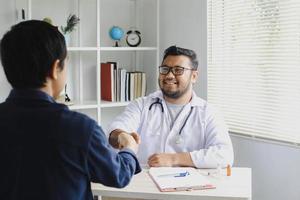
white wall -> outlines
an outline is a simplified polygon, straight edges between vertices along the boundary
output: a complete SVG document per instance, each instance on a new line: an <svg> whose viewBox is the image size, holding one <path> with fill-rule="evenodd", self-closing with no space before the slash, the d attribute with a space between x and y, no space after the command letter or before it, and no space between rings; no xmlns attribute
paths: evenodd
<svg viewBox="0 0 300 200"><path fill-rule="evenodd" d="M284 199L289 200L300 200L300 181L299 183L300 175L300 150L299 148L266 142L243 137L233 136L232 138L235 154L235 166L246 167L252 167L252 182L253 200L280 200Z"/></svg>
<svg viewBox="0 0 300 200"><path fill-rule="evenodd" d="M206 95L207 81L206 77L207 73L206 67L207 59L206 47L207 42L206 37L206 1L192 0L187 0L183 1L177 0L164 0L160 2L160 61L162 60L162 56L165 49L172 45L176 45L180 47L192 49L197 53L199 61L199 77L197 82L194 87L198 95L206 99Z"/></svg>
<svg viewBox="0 0 300 200"><path fill-rule="evenodd" d="M232 136L235 154L235 166L246 167L252 168L253 200L280 200L284 199L291 200L300 200L300 149L295 147L290 147L278 144L272 144L268 142L254 140L250 138L245 138L236 136ZM206 24L206 0L163 0L160 5L161 9L160 15L161 19L160 29L161 55L164 49L172 44L193 49L198 53L200 61L200 78L195 88L196 91L201 97L206 98L206 81L207 64L206 39L207 31Z"/></svg>
<svg viewBox="0 0 300 200"><path fill-rule="evenodd" d="M12 1L0 0L0 37L1 39L3 35L10 27L16 20L15 5L15 1ZM8 95L11 88L5 76L2 66L0 62L0 102L3 102L6 98Z"/></svg>

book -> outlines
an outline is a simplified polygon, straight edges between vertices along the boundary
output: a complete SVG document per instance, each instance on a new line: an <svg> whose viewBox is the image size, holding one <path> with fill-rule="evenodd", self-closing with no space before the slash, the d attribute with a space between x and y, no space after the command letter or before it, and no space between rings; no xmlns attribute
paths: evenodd
<svg viewBox="0 0 300 200"><path fill-rule="evenodd" d="M117 72L116 79L117 83L116 92L116 101L119 101L117 102L121 101L121 68L117 68Z"/></svg>
<svg viewBox="0 0 300 200"><path fill-rule="evenodd" d="M141 83L142 85L142 72L136 72L136 80L137 78L136 87L136 98L141 97L141 92L142 88Z"/></svg>
<svg viewBox="0 0 300 200"><path fill-rule="evenodd" d="M113 97L114 97L112 101L118 101L118 95L117 91L118 85L118 72L117 74L118 68L118 63L116 62L108 61L110 62L106 62L108 63L112 65L113 65L113 93L114 93Z"/></svg>
<svg viewBox="0 0 300 200"><path fill-rule="evenodd" d="M208 189L212 189L217 188L212 184L211 184L207 178L199 173L196 168L186 167L153 167L149 169L149 174L152 179L155 183L160 191L165 192L180 191L195 190Z"/></svg>
<svg viewBox="0 0 300 200"><path fill-rule="evenodd" d="M101 99L103 100L110 101L114 101L115 97L114 88L114 65L110 63L101 63Z"/></svg>
<svg viewBox="0 0 300 200"><path fill-rule="evenodd" d="M135 74L134 72L130 72L130 76L129 80L130 78L129 93L130 93L129 96L129 100L131 101L135 99Z"/></svg>
<svg viewBox="0 0 300 200"><path fill-rule="evenodd" d="M101 99L103 100L115 102L115 101L119 102L130 101L140 97L145 96L146 92L146 76L145 72L137 71L131 72L127 72L127 70L119 67L117 62L111 62L101 63Z"/></svg>
<svg viewBox="0 0 300 200"><path fill-rule="evenodd" d="M141 91L141 95L142 97L146 95L146 75L143 71L142 73L142 81L141 85L142 85Z"/></svg>
<svg viewBox="0 0 300 200"><path fill-rule="evenodd" d="M125 100L126 102L126 93L125 95L126 91L126 69L124 69L120 68L120 101L124 102Z"/></svg>
<svg viewBox="0 0 300 200"><path fill-rule="evenodd" d="M139 98L138 97L138 72L134 71L136 72L133 72L134 76L134 95L133 99Z"/></svg>
<svg viewBox="0 0 300 200"><path fill-rule="evenodd" d="M130 81L130 77L129 79L130 75L129 77L130 73L128 72L126 72L126 79L125 83L126 81L125 88L125 101L129 101L130 100L129 96L130 92L129 94L130 91L129 89Z"/></svg>

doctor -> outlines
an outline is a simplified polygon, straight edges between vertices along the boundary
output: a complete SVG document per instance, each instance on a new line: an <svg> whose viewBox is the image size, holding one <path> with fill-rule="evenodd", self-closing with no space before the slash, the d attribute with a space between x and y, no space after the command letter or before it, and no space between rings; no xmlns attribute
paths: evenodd
<svg viewBox="0 0 300 200"><path fill-rule="evenodd" d="M207 168L224 167L233 163L233 150L231 140L223 120L217 115L215 110L204 100L198 97L193 90L193 86L196 82L198 75L197 69L198 65L197 57L194 51L174 46L172 46L165 50L162 64L159 67L160 74L158 79L160 90L153 93L145 97L140 98L130 103L122 114L119 115L110 125L108 130L110 134L109 138L110 144L116 148L121 149L123 145L119 135L123 133L131 134L137 142L141 142L138 154L139 161L143 164L148 163L151 167L166 166L189 166L199 168Z"/></svg>

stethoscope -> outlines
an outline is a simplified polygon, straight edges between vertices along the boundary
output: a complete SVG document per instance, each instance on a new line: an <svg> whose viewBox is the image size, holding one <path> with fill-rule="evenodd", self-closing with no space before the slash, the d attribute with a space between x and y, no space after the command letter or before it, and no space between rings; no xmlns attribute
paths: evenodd
<svg viewBox="0 0 300 200"><path fill-rule="evenodd" d="M182 131L186 124L192 112L194 107L191 107L191 109L182 126L178 134L175 139L175 143L177 144L181 144L179 143L183 142L183 139L181 135ZM162 100L161 99L157 97L155 102L152 103L149 107L149 112L152 109L153 105L158 104L160 105L162 113L164 113L164 109L162 104Z"/></svg>
<svg viewBox="0 0 300 200"><path fill-rule="evenodd" d="M160 105L162 112L163 113L164 113L164 109L162 104L162 100L161 99L157 97L155 102L152 103L149 108L149 112L151 110L153 105L158 104Z"/></svg>

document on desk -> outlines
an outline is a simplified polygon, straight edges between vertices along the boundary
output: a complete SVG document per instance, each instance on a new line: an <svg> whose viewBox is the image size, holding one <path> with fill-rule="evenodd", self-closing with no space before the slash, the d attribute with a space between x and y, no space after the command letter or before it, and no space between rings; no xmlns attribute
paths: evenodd
<svg viewBox="0 0 300 200"><path fill-rule="evenodd" d="M195 168L185 167L153 167L149 169L149 174L152 179L155 183L159 189L159 190L163 192L182 191L191 190L208 189L212 189L216 187L210 183L205 176L201 175Z"/></svg>

